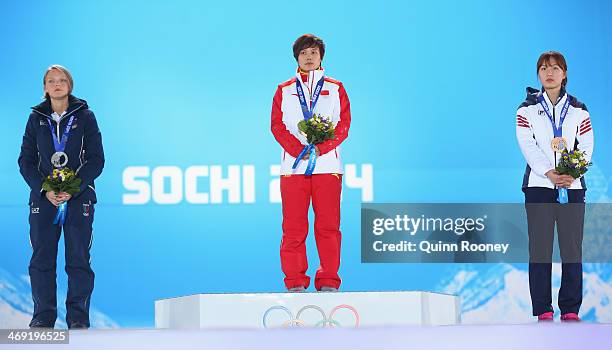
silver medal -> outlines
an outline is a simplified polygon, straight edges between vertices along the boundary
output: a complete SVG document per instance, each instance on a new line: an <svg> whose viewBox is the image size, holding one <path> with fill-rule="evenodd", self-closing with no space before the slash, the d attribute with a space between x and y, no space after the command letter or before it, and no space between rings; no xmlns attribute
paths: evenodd
<svg viewBox="0 0 612 350"><path fill-rule="evenodd" d="M52 165L56 168L61 168L67 165L68 161L68 157L66 153L64 152L56 152L51 156L51 161Z"/></svg>

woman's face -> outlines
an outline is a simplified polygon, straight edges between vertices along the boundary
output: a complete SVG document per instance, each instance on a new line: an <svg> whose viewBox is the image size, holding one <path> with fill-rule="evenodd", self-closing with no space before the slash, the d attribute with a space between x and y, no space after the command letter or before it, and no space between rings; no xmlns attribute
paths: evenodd
<svg viewBox="0 0 612 350"><path fill-rule="evenodd" d="M310 71L315 70L319 68L321 64L321 56L318 47L312 47L310 48L306 48L300 51L298 58L298 63L301 70L306 71Z"/></svg>
<svg viewBox="0 0 612 350"><path fill-rule="evenodd" d="M554 58L550 58L549 61L544 63L539 69L538 74L540 81L543 87L548 90L551 89L556 89L561 87L563 81L566 77L566 72L559 66Z"/></svg>
<svg viewBox="0 0 612 350"><path fill-rule="evenodd" d="M51 69L47 74L45 79L44 90L53 99L62 99L68 96L70 90L69 81L67 77L64 73L57 69Z"/></svg>

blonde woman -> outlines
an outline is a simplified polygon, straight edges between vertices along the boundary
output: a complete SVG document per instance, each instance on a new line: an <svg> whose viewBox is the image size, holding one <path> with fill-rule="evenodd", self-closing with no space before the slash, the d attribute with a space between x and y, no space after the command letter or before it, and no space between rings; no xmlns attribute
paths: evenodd
<svg viewBox="0 0 612 350"><path fill-rule="evenodd" d="M43 79L44 101L33 107L26 126L18 162L21 174L30 188L30 239L33 250L29 270L34 308L30 328L53 328L57 317L56 282L56 263L59 237L64 230L66 272L68 276L68 289L66 303L66 321L69 329L81 329L90 327L89 314L90 299L94 285L94 274L91 268L89 251L92 243L92 228L96 198L94 179L101 174L104 164L104 157L101 136L94 114L89 108L87 102L72 95L74 83L70 71L59 65L52 65L45 72ZM75 194L48 192L42 189L43 180L54 170L68 168L76 171L76 176L82 180L79 192ZM57 221L58 207L67 203L65 221Z"/></svg>

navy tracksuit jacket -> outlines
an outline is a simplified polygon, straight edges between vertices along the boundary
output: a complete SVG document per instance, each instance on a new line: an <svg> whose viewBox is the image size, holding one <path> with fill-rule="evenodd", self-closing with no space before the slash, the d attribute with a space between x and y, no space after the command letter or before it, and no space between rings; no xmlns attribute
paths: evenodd
<svg viewBox="0 0 612 350"><path fill-rule="evenodd" d="M101 173L104 165L104 156L100 131L93 113L85 101L70 95L68 111L57 124L51 117L52 111L49 99L32 108L24 134L18 162L21 174L31 189L29 202L30 210L30 239L33 251L29 267L34 307L33 319L31 325L35 324L53 327L57 316L56 283L56 271L57 249L62 227L52 223L58 209L50 203L41 187L44 180L52 171L51 157L55 152L49 123L60 140L71 116L75 116L64 152L68 155L68 167L76 172L81 181L80 192L69 199L66 220L63 226L65 246L66 272L68 276L68 292L66 302L66 321L69 327L78 323L89 327L89 306L94 284L94 274L90 265L90 250L93 236L92 227L96 197L94 181Z"/></svg>

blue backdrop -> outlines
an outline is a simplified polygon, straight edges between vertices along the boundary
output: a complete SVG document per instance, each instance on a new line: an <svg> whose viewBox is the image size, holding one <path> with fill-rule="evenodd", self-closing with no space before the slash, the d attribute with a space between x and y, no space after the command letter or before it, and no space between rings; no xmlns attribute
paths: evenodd
<svg viewBox="0 0 612 350"><path fill-rule="evenodd" d="M4 133L0 141L0 183L4 187L0 199L0 274L5 282L0 301L9 306L0 315L5 325L26 315L31 308L26 277L29 258L27 188L19 173L16 160L30 107L41 101L43 72L52 63L68 66L75 79L74 95L86 99L99 120L106 154L106 167L97 182L98 197L92 253L96 282L92 306L101 314L98 326L152 326L154 299L203 292L283 291L278 252L281 232L281 207L274 199L275 173L270 169L279 162L280 149L269 130L271 102L277 84L293 76L296 66L290 46L298 36L309 31L322 37L328 45L323 63L327 74L344 82L351 102L353 120L348 140L343 144L343 161L357 169L345 183L342 207L343 250L341 272L344 290L423 289L453 291L449 283L467 270L498 280L509 270L524 272L524 266L463 266L360 263L360 202L522 202L520 187L525 164L515 138L515 110L525 97L525 86L539 87L535 65L540 52L553 49L564 53L568 62L568 91L588 105L595 133L594 166L587 176L589 202L610 202L612 173L612 139L606 136L612 125L611 80L612 4L608 1L424 1L295 3L279 0L255 4L239 1L209 2L191 1L159 2L143 1L35 1L6 3L0 17L1 113ZM193 204L185 197L185 173L193 166L203 166L211 175L197 178L198 192L212 193L220 189L212 174L215 170L235 182L232 191L223 191L220 203ZM137 184L152 191L151 196L140 197L144 204L125 204L136 192L129 183L133 167L142 167ZM609 293L610 267L605 264L585 269L602 280ZM602 321L612 319L610 308L600 305L589 318ZM308 239L311 272L318 262L313 239ZM65 292L66 279L61 255L57 277ZM154 198L173 193L176 204L160 204ZM153 172L169 167L168 175L155 185ZM465 311L474 311L489 300L483 296Z"/></svg>

